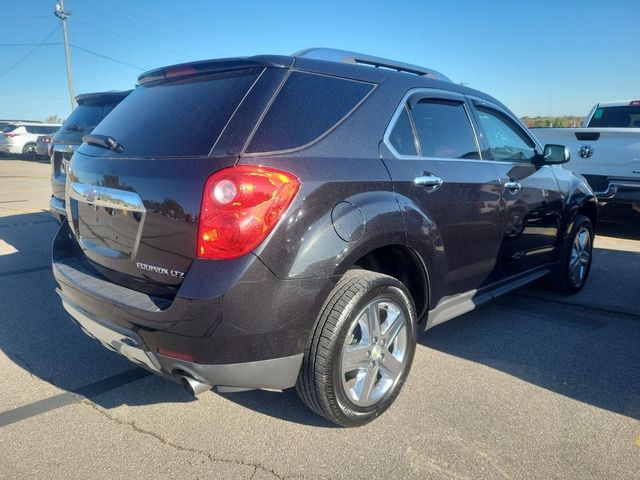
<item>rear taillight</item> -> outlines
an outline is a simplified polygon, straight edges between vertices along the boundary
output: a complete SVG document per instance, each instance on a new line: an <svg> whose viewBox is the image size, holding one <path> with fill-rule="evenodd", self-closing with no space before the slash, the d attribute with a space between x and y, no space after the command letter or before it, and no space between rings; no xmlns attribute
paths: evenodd
<svg viewBox="0 0 640 480"><path fill-rule="evenodd" d="M632 106L640 106L640 100L633 100L635 101L631 101L629 105Z"/></svg>
<svg viewBox="0 0 640 480"><path fill-rule="evenodd" d="M234 258L248 253L260 244L280 219L294 198L299 188L299 180L292 174L267 167L251 165L242 165L221 170L208 178L205 186L199 224L197 254L198 258L223 259Z"/></svg>
<svg viewBox="0 0 640 480"><path fill-rule="evenodd" d="M19 135L19 133L4 133L2 134L6 137L15 137Z"/></svg>

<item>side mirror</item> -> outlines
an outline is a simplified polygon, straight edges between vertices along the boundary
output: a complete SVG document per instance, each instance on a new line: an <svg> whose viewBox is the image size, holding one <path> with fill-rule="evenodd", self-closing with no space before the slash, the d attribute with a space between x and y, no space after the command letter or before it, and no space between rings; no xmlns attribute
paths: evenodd
<svg viewBox="0 0 640 480"><path fill-rule="evenodd" d="M569 162L570 158L570 153L567 147L563 145L548 144L544 146L543 161L544 164L563 164Z"/></svg>

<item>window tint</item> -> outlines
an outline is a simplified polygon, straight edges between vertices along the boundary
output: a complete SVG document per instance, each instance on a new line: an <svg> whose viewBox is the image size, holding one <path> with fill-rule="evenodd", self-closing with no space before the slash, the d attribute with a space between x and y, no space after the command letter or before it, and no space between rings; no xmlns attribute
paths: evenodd
<svg viewBox="0 0 640 480"><path fill-rule="evenodd" d="M111 112L92 133L99 135L111 136L124 146L124 156L194 156L207 155L232 114L261 71L253 69L180 79L139 86Z"/></svg>
<svg viewBox="0 0 640 480"><path fill-rule="evenodd" d="M389 137L389 140L391 144L400 155L417 155L416 143L414 134L406 107L405 107L398 119Z"/></svg>
<svg viewBox="0 0 640 480"><path fill-rule="evenodd" d="M257 131L247 151L252 153L284 150L303 146L318 138L332 128L356 106L372 89L373 84L315 74L293 72L273 103Z"/></svg>
<svg viewBox="0 0 640 480"><path fill-rule="evenodd" d="M600 107L596 109L589 123L588 127L595 127L604 128L608 127L615 128L640 128L640 106L616 106L614 107Z"/></svg>
<svg viewBox="0 0 640 480"><path fill-rule="evenodd" d="M453 101L432 99L422 100L413 106L411 113L418 137L422 157L450 158L461 158L476 159L480 157L467 114L462 103Z"/></svg>
<svg viewBox="0 0 640 480"><path fill-rule="evenodd" d="M536 155L535 147L533 143L517 125L505 115L493 110L484 108L478 107L478 115L480 123L484 131L485 139L491 150L492 158L496 160L519 161L530 162Z"/></svg>
<svg viewBox="0 0 640 480"><path fill-rule="evenodd" d="M84 134L90 133L106 115L109 112L114 108L116 104L104 105L79 104L77 107L66 120L61 130L66 133L77 132Z"/></svg>
<svg viewBox="0 0 640 480"><path fill-rule="evenodd" d="M17 125L9 124L2 129L2 132L7 133L11 132L18 128L18 126Z"/></svg>
<svg viewBox="0 0 640 480"><path fill-rule="evenodd" d="M56 132L59 128L60 127L54 126L46 126L30 125L26 125L25 128L28 133L40 135L48 134Z"/></svg>

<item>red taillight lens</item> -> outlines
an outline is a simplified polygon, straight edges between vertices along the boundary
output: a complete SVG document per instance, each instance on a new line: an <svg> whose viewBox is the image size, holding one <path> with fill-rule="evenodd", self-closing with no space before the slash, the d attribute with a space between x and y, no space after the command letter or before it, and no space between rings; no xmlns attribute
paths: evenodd
<svg viewBox="0 0 640 480"><path fill-rule="evenodd" d="M197 254L198 258L222 259L233 258L246 254L258 246L277 223L294 198L299 188L299 180L292 174L271 168L252 165L242 165L221 170L208 178L205 186L199 224Z"/></svg>
<svg viewBox="0 0 640 480"><path fill-rule="evenodd" d="M630 106L640 106L640 100L635 100L630 102Z"/></svg>
<svg viewBox="0 0 640 480"><path fill-rule="evenodd" d="M18 133L3 133L4 136L9 137L15 137L19 135Z"/></svg>

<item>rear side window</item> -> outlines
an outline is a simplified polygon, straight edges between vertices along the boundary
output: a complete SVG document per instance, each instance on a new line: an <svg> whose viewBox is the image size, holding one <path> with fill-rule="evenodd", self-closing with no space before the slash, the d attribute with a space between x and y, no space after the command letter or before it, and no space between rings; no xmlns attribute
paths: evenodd
<svg viewBox="0 0 640 480"><path fill-rule="evenodd" d="M292 72L270 108L255 134L246 152L250 153L278 151L292 149L306 145L317 139L335 126L357 106L375 86L368 83L316 74L300 72Z"/></svg>
<svg viewBox="0 0 640 480"><path fill-rule="evenodd" d="M2 130L3 133L9 133L13 131L19 127L17 125L9 124L10 125L6 125Z"/></svg>
<svg viewBox="0 0 640 480"><path fill-rule="evenodd" d="M389 141L399 155L412 155L414 156L418 154L416 146L415 136L413 130L406 105L400 115L389 137Z"/></svg>
<svg viewBox="0 0 640 480"><path fill-rule="evenodd" d="M640 128L640 106L630 106L598 107L595 111L589 123L588 127L611 128Z"/></svg>
<svg viewBox="0 0 640 480"><path fill-rule="evenodd" d="M412 107L411 113L418 137L421 157L480 159L474 135L472 131L470 121L462 102L436 99L426 99L420 101Z"/></svg>
<svg viewBox="0 0 640 480"><path fill-rule="evenodd" d="M260 68L180 79L153 84L143 85L137 88L103 119L92 134L111 136L124 146L124 156L137 156L141 157L156 156L207 156L229 119L260 73Z"/></svg>
<svg viewBox="0 0 640 480"><path fill-rule="evenodd" d="M27 132L33 134L44 135L56 132L59 128L60 127L52 126L42 126L32 125L28 125L25 127Z"/></svg>

